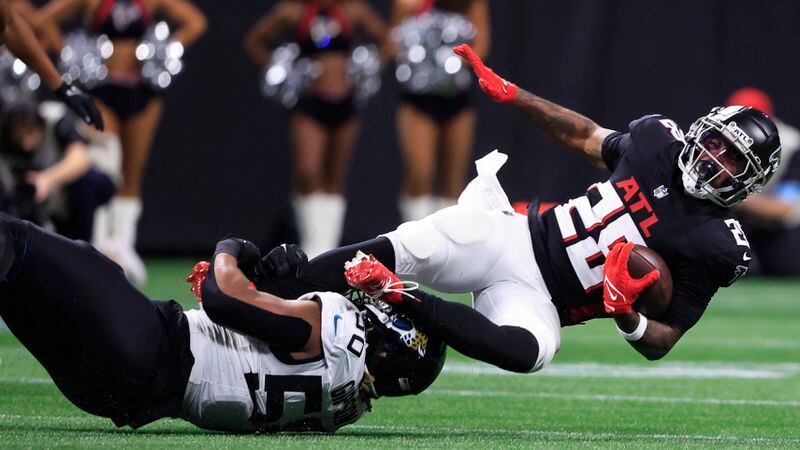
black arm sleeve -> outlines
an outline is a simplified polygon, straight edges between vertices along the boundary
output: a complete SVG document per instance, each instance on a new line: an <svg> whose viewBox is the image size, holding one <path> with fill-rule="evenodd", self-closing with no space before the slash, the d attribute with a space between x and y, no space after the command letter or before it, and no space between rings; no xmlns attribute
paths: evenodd
<svg viewBox="0 0 800 450"><path fill-rule="evenodd" d="M420 325L422 329L433 337L440 339L453 348L466 356L492 364L505 370L524 373L529 371L535 366L539 351L538 340L527 330L514 326L498 326L477 311L463 304L447 301L421 291L416 291L412 294L421 301L407 300L400 305L401 309Z"/></svg>
<svg viewBox="0 0 800 450"><path fill-rule="evenodd" d="M301 318L286 316L272 313L240 301L223 293L218 286L212 269L208 273L202 287L203 308L210 319L217 324L258 339L270 345L286 351L296 351L305 346L311 336L311 325Z"/></svg>
<svg viewBox="0 0 800 450"><path fill-rule="evenodd" d="M707 270L702 265L687 263L683 263L674 267L672 272L673 280L673 297L663 321L666 324L674 326L685 332L697 323L707 307L711 299L718 289Z"/></svg>
<svg viewBox="0 0 800 450"><path fill-rule="evenodd" d="M351 289L344 277L344 263L352 259L359 249L367 254L372 254L388 268L394 271L395 263L394 249L389 240L383 236L371 240L331 250L318 256L307 263L298 277L289 277L278 279L261 278L255 281L258 290L271 293L284 298L296 298L308 292L321 291L331 291L343 294Z"/></svg>

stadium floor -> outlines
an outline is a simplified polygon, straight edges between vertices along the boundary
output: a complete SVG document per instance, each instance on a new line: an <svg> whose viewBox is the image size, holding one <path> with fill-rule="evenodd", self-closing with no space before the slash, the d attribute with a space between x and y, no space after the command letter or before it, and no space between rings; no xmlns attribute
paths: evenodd
<svg viewBox="0 0 800 450"><path fill-rule="evenodd" d="M137 431L116 428L107 420L87 415L65 401L42 369L8 331L0 331L0 446L38 448L62 446L81 448L94 447L302 447L348 448L357 447L407 448L412 447L576 448L773 447L800 447L800 281L748 280L718 294L703 319L665 360L653 363L642 359L620 339L610 321L598 321L564 330L562 348L551 367L536 375L506 374L451 352L445 372L429 391L417 397L379 400L365 418L333 435L320 434L232 435L209 433L177 420L164 420ZM145 291L155 298L175 298L188 307L193 303L183 279L193 264L191 260L157 259L149 261L151 280Z"/></svg>

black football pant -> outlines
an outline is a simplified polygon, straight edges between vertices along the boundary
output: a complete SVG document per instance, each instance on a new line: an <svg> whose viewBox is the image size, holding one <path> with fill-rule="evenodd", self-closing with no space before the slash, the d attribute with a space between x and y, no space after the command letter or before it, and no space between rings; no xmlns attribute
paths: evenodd
<svg viewBox="0 0 800 450"><path fill-rule="evenodd" d="M111 418L119 425L129 424L134 426L150 421L142 416L144 410L164 407L157 405L172 387L159 385L166 383L163 375L165 365L164 359L172 356L167 350L174 324L173 306L166 302L154 302L135 289L126 279L120 268L83 241L74 241L45 231L32 224L0 213L0 300L0 315L11 331L45 368L57 386L72 403L89 413ZM162 415L177 415L174 404L171 411L158 411Z"/></svg>

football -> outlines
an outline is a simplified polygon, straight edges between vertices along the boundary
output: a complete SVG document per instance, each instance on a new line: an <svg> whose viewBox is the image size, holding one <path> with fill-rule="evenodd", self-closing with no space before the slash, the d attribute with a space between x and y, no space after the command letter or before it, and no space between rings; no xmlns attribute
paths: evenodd
<svg viewBox="0 0 800 450"><path fill-rule="evenodd" d="M634 309L649 318L658 319L665 313L671 301L673 287L671 273L665 261L653 250L647 247L635 245L631 253L628 263L628 269L631 276L639 279L655 268L659 270L661 274L660 278L652 285L643 291L634 304Z"/></svg>

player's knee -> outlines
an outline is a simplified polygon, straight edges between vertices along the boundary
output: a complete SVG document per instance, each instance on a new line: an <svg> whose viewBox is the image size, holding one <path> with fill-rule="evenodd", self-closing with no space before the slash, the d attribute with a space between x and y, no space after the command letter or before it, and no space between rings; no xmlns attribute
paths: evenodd
<svg viewBox="0 0 800 450"><path fill-rule="evenodd" d="M526 373L532 373L537 372L547 366L553 359L560 345L560 341L559 336L555 335L545 330L537 330L539 331L536 335L538 350L536 362Z"/></svg>
<svg viewBox="0 0 800 450"><path fill-rule="evenodd" d="M528 331L517 327L507 327L509 336L507 340L508 348L513 349L511 354L501 368L514 372L521 373L529 373L535 371L540 352L540 347L538 341L534 335Z"/></svg>

